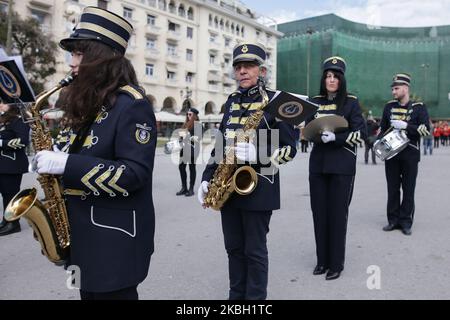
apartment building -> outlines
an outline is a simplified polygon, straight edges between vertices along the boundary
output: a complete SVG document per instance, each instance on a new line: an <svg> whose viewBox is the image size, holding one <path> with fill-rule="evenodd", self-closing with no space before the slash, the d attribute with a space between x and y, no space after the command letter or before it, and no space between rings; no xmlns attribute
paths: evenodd
<svg viewBox="0 0 450 320"><path fill-rule="evenodd" d="M183 112L191 105L199 109L202 121L219 121L222 106L228 95L236 89L236 83L232 76L232 49L236 44L246 41L256 42L266 47L268 54L267 64L270 70L268 87L276 88L276 66L277 40L283 35L275 29L258 22L262 19L239 1L225 0L35 0L14 1L14 10L24 17L32 16L40 22L42 30L56 41L70 34L85 6L98 6L109 10L127 19L134 26L134 32L130 40L126 55L134 65L140 84L144 87L157 115L158 121L184 121ZM57 72L47 86L51 86L58 82L67 72L70 55L59 49L57 60ZM0 9L6 10L8 1L0 0Z"/></svg>

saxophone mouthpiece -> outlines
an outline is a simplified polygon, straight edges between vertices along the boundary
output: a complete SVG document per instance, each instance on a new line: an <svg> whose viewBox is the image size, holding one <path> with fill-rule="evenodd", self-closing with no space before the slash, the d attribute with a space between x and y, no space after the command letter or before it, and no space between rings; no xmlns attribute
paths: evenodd
<svg viewBox="0 0 450 320"><path fill-rule="evenodd" d="M72 72L70 72L60 81L59 85L62 87L68 86L75 78L75 77Z"/></svg>

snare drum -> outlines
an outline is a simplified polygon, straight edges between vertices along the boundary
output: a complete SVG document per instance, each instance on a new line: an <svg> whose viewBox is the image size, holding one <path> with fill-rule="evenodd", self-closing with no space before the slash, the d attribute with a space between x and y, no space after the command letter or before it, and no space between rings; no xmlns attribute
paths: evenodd
<svg viewBox="0 0 450 320"><path fill-rule="evenodd" d="M409 140L406 135L405 131L399 130L394 130L375 143L373 147L376 155L383 161L388 160L392 158L406 148L408 144Z"/></svg>
<svg viewBox="0 0 450 320"><path fill-rule="evenodd" d="M164 152L167 154L169 154L177 152L181 150L182 148L182 146L179 140L172 140L168 142L164 145Z"/></svg>

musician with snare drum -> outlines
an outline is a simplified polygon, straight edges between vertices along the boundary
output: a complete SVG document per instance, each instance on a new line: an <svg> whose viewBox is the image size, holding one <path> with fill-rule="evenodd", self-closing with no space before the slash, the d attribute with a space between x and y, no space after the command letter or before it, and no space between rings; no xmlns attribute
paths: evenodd
<svg viewBox="0 0 450 320"><path fill-rule="evenodd" d="M414 194L418 169L418 163L420 160L420 138L429 134L429 118L426 106L423 102L414 102L410 100L409 91L411 79L410 75L403 73L395 74L391 88L394 100L390 101L385 105L381 122L379 138L382 143L377 141L375 148L378 156L380 153L380 146L392 145L389 149L399 149L388 156L385 162L385 170L388 188L388 196L387 211L388 225L382 228L385 231L391 231L395 229L401 229L403 234L407 235L411 235L411 229L413 221L415 207L414 202ZM402 188L403 200L400 199L400 186ZM388 135L391 139L387 139Z"/></svg>

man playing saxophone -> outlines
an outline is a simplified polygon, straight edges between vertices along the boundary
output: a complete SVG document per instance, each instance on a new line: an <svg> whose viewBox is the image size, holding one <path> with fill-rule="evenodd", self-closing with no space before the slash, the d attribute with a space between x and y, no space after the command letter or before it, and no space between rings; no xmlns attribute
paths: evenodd
<svg viewBox="0 0 450 320"><path fill-rule="evenodd" d="M154 211L152 197L152 175L156 142L156 123L154 113L143 91L139 88L134 69L129 60L123 57L133 28L126 20L108 11L94 7L86 7L77 26L69 38L61 40L60 46L72 54L71 67L75 80L67 89L61 102L69 128L60 136L59 150L38 152L34 160L38 174L61 175L66 201L70 230L70 254L68 265L76 265L80 269L80 299L138 299L137 286L146 278L153 249L154 229Z"/></svg>
<svg viewBox="0 0 450 320"><path fill-rule="evenodd" d="M235 139L241 129L246 127L246 122L263 106L263 97L266 93L270 99L274 96L274 91L265 90L261 79L266 76L267 71L265 66L266 52L261 46L250 43L242 43L233 49L233 64L235 77L239 84L237 91L230 95L225 104L225 112L219 129L223 137L216 137L216 146L212 153L211 158L203 173L201 186L198 191L198 199L202 205L208 206L209 200L208 189L212 178L216 176L215 172L219 165L214 159L221 159L223 154L228 160L229 146L238 163L249 165L255 170L258 178L256 188L248 195L233 193L220 209L225 246L228 255L229 269L229 300L239 299L258 300L265 299L267 295L268 271L268 254L266 240L272 211L280 208L280 186L278 170L278 166L293 159L296 153L296 144L294 127L284 122L277 121L273 115L264 112L262 118L255 126L256 139L244 142ZM273 131L278 134L272 136Z"/></svg>

